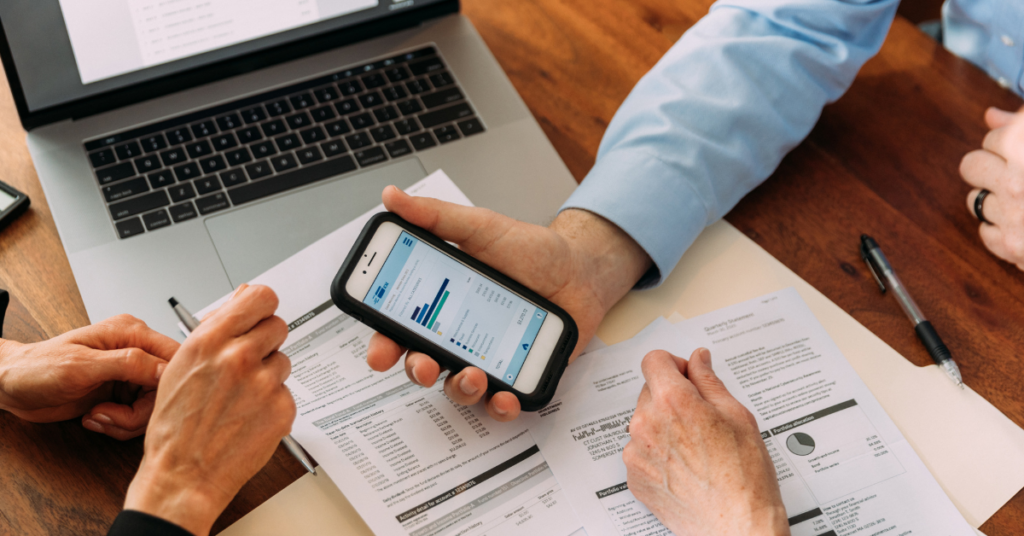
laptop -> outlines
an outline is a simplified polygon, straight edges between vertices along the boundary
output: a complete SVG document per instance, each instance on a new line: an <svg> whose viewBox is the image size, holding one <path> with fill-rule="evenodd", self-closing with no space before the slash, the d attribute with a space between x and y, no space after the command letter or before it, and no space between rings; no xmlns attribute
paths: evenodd
<svg viewBox="0 0 1024 536"><path fill-rule="evenodd" d="M165 334L181 337L167 299L173 296L194 309L201 308L380 203L381 190L389 183L405 188L442 168L474 203L526 221L544 224L577 185L469 20L459 14L459 0L4 0L0 5L0 53L27 138L29 148L89 316L92 322L129 312Z"/></svg>

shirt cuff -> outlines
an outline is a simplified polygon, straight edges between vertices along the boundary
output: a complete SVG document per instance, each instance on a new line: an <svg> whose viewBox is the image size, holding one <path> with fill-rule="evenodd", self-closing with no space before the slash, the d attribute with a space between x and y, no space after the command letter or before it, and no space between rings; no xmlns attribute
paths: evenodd
<svg viewBox="0 0 1024 536"><path fill-rule="evenodd" d="M124 510L117 517L108 532L108 536L194 536L193 534L177 525L162 519L142 512L131 510Z"/></svg>
<svg viewBox="0 0 1024 536"><path fill-rule="evenodd" d="M637 284L635 288L647 288L659 285L706 226L709 212L704 202L693 187L681 175L679 170L650 153L639 149L618 149L602 155L586 178L559 210L582 209L600 215L618 226L640 245L653 260L654 266Z"/></svg>

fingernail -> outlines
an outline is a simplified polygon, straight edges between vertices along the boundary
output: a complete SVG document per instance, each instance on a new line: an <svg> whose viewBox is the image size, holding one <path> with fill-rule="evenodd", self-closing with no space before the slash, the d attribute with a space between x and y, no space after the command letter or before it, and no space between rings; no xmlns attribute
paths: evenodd
<svg viewBox="0 0 1024 536"><path fill-rule="evenodd" d="M709 368L713 370L711 358L711 354L709 350L705 348L700 348L700 356L702 360Z"/></svg>
<svg viewBox="0 0 1024 536"><path fill-rule="evenodd" d="M103 433L104 431L103 426L96 422L92 420L86 420L82 423L84 427L89 430L98 433Z"/></svg>
<svg viewBox="0 0 1024 536"><path fill-rule="evenodd" d="M495 413L501 416L504 416L508 414L508 411L503 409L496 405L493 408L493 409Z"/></svg>
<svg viewBox="0 0 1024 536"><path fill-rule="evenodd" d="M464 376L460 379L459 384L460 389L464 394L472 396L476 394L479 390L470 380L468 376Z"/></svg>
<svg viewBox="0 0 1024 536"><path fill-rule="evenodd" d="M91 419L100 423L108 425L113 424L112 419L104 414L94 414Z"/></svg>
<svg viewBox="0 0 1024 536"><path fill-rule="evenodd" d="M167 365L165 364L159 364L156 370L155 377L154 376L155 381L159 381Z"/></svg>
<svg viewBox="0 0 1024 536"><path fill-rule="evenodd" d="M414 366L412 370L412 373L414 378L417 384L424 385L424 383L422 379L421 379L416 367Z"/></svg>

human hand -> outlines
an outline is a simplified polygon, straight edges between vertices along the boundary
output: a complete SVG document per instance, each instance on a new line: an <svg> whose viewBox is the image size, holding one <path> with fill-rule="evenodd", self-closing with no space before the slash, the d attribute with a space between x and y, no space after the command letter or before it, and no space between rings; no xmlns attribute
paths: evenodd
<svg viewBox="0 0 1024 536"><path fill-rule="evenodd" d="M996 256L1024 270L1024 110L1014 113L990 107L985 114L985 120L990 129L983 142L983 148L969 153L963 157L960 167L961 176L974 188L967 197L968 210L975 216L975 200L983 189L991 192L983 199L983 216L989 223L980 223L979 233L984 244Z"/></svg>
<svg viewBox="0 0 1024 536"><path fill-rule="evenodd" d="M290 360L278 350L289 334L285 321L273 315L279 303L276 295L267 287L241 285L231 300L210 316L189 336L163 374L146 438L144 456L139 470L129 488L124 508L150 514L176 524L196 535L207 534L219 515L244 484L267 463L282 438L289 433L296 413L295 403L284 383L291 370Z"/></svg>
<svg viewBox="0 0 1024 536"><path fill-rule="evenodd" d="M0 408L31 422L55 422L83 416L83 425L88 429L122 440L133 438L143 433L152 411L157 383L167 363L178 349L178 343L148 328L144 322L128 315L120 315L40 343L26 344L0 340Z"/></svg>
<svg viewBox="0 0 1024 536"><path fill-rule="evenodd" d="M643 360L642 369L646 382L628 428L631 438L623 452L629 490L643 503L676 535L789 535L789 527L774 468L753 416L728 391L712 370L710 351L698 348L688 362L663 351L650 352Z"/></svg>
<svg viewBox="0 0 1024 536"><path fill-rule="evenodd" d="M579 342L569 361L574 360L593 336L603 316L639 279L651 264L650 258L632 239L612 223L586 211L566 210L548 227L527 224L486 209L461 206L429 198L411 197L392 185L383 191L383 203L388 210L446 240L457 244L464 252L489 265L565 309L575 321L580 331ZM444 389L448 397L459 404L473 405L486 397L487 377L483 371L474 367L468 367L446 379ZM379 334L374 334L368 347L367 362L375 371L386 371L396 364L407 349ZM433 386L442 370L432 358L418 352L409 352L405 361L405 369L410 381L425 386ZM514 420L521 410L518 399L509 392L499 392L487 397L486 408L491 417L500 421Z"/></svg>

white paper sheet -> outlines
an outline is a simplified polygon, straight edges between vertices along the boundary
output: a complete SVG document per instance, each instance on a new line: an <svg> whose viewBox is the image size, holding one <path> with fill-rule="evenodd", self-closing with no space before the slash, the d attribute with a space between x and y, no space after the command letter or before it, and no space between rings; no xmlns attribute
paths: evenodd
<svg viewBox="0 0 1024 536"><path fill-rule="evenodd" d="M443 394L441 382L427 390L409 382L402 366L386 373L373 372L364 361L371 330L335 308L329 298L329 285L369 217L384 209L381 205L254 279L251 283L271 286L281 299L277 314L289 323L290 333L282 351L292 359L293 372L286 384L295 396L298 413L292 435L323 466L377 536L503 535L525 530L556 536L565 536L582 527L523 422L496 423L479 407L458 407ZM470 202L440 170L407 189L410 194L437 198L470 206ZM226 297L199 313L203 315L225 301Z"/></svg>
<svg viewBox="0 0 1024 536"><path fill-rule="evenodd" d="M649 350L661 348L685 357L701 345L711 350L716 371L732 394L754 414L774 463L794 536L873 533L969 535L974 533L793 288L732 306L674 325L660 319L631 340L590 354L582 365L568 370L551 407L526 418L537 441L591 536L662 534L667 530L629 493L620 452L629 439L625 431L643 384L639 363Z"/></svg>

